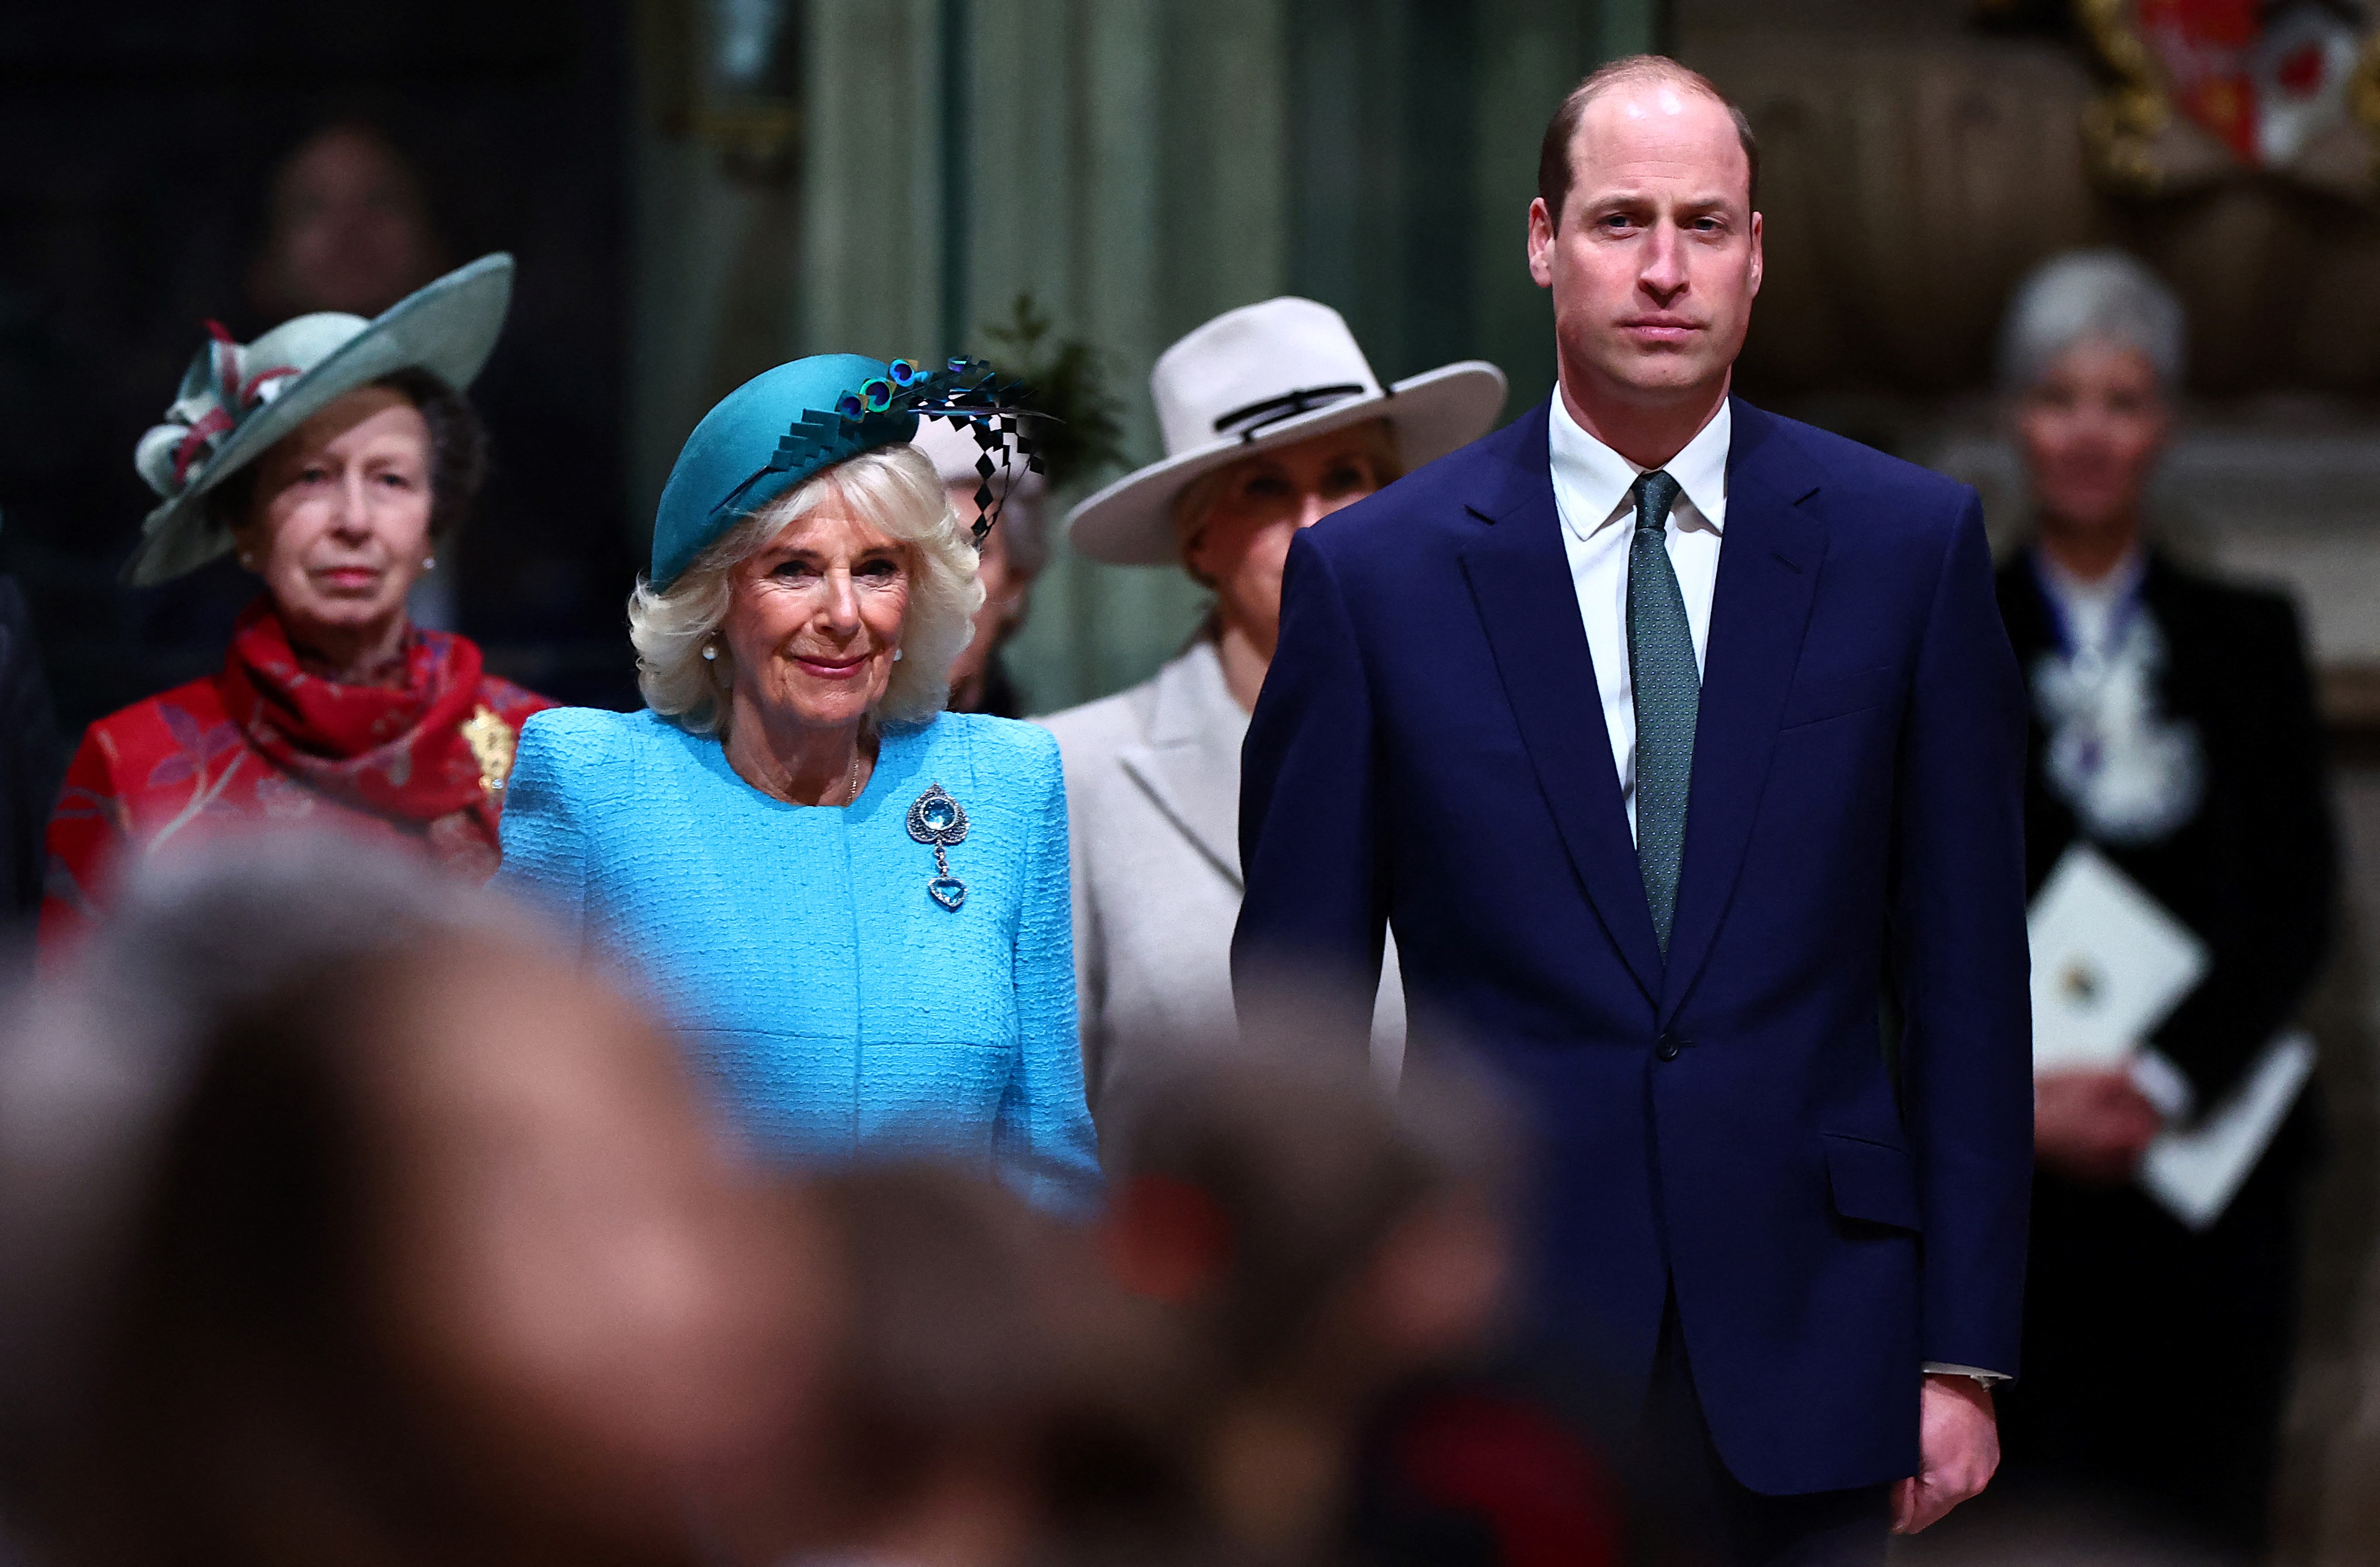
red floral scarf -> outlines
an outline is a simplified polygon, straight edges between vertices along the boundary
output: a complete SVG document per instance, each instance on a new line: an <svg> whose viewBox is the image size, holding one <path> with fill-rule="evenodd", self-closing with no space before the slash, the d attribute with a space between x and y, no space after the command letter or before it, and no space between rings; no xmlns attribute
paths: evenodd
<svg viewBox="0 0 2380 1567"><path fill-rule="evenodd" d="M380 816L426 824L458 811L475 811L490 843L495 840L497 810L482 785L483 769L468 730L481 701L481 654L469 639L418 629L407 635L403 688L340 684L303 671L268 600L259 599L237 620L219 685L230 718L259 750L291 775L327 796Z"/></svg>

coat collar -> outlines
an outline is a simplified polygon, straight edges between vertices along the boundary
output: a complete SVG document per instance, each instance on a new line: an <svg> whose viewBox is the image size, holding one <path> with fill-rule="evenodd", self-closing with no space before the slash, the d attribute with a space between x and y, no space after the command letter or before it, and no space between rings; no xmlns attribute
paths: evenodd
<svg viewBox="0 0 2380 1567"><path fill-rule="evenodd" d="M1202 638L1164 666L1152 682L1142 742L1121 747L1118 760L1179 832L1238 889L1244 886L1237 845L1240 752L1250 720L1230 695L1212 640Z"/></svg>
<svg viewBox="0 0 2380 1567"><path fill-rule="evenodd" d="M1459 548L1462 565L1493 660L1541 791L1590 905L1648 999L1658 1000L1662 965L1606 733L1592 702L1580 696L1597 690L1593 664L1564 550L1549 467L1549 398L1522 418L1497 442L1466 508L1485 525Z"/></svg>

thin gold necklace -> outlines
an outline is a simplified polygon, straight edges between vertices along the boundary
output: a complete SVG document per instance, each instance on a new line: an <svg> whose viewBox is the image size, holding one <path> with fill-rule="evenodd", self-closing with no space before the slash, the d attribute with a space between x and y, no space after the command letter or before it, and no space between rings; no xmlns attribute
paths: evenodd
<svg viewBox="0 0 2380 1567"><path fill-rule="evenodd" d="M860 787L859 776L862 753L856 740L854 757L850 771L847 786L846 808L856 802Z"/></svg>

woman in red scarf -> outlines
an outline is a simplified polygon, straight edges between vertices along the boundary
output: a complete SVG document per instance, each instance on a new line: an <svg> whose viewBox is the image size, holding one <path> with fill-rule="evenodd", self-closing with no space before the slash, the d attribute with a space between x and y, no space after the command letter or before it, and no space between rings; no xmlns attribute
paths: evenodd
<svg viewBox="0 0 2380 1567"><path fill-rule="evenodd" d="M142 440L137 463L163 497L127 575L136 586L167 580L234 548L265 590L238 620L223 670L125 709L91 726L70 767L48 834L50 866L40 929L44 949L70 941L105 910L113 880L131 859L228 832L302 824L408 844L458 876L482 880L499 864L498 817L519 723L552 703L483 673L479 649L464 638L412 626L406 597L468 509L484 468L484 434L462 393L491 350L510 297L511 260L497 255L443 278L371 322L332 312L300 317L242 346L220 334L195 362L165 422Z"/></svg>

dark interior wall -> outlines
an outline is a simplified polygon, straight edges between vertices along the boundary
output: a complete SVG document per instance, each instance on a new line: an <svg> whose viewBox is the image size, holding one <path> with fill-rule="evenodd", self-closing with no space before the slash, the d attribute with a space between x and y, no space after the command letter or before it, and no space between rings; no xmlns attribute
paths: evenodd
<svg viewBox="0 0 2380 1567"><path fill-rule="evenodd" d="M1524 237L1539 136L1563 92L1597 64L1613 34L1611 11L1647 12L1648 7L1551 3L1548 0L1299 0L1290 8L1289 264L1292 288L1341 309L1383 379L1402 378L1457 359L1483 358L1502 367L1513 383L1508 412L1529 406L1551 387L1554 372L1549 307L1525 273Z"/></svg>
<svg viewBox="0 0 2380 1567"><path fill-rule="evenodd" d="M2189 386L2207 406L2252 411L2261 400L2320 397L2339 417L2367 418L2380 381L2380 204L2337 195L2296 174L2235 169L2150 192L2109 179L2091 152L2084 120L2109 78L2058 0L1807 0L1789 7L1745 0L1677 0L1677 51L1744 106L1761 138L1769 273L1739 377L1746 393L1890 444L1889 430L1847 409L1861 398L1886 413L1979 392L1989 384L1997 330L2012 285L2043 259L2073 248L2116 244L2141 257L2180 295L2191 324Z"/></svg>
<svg viewBox="0 0 2380 1567"><path fill-rule="evenodd" d="M1834 32L1855 33L1864 37L1938 34L1961 29L1985 8L1975 0L1670 0L1669 16L1674 43L1681 51L1689 51L1715 33L1732 33L1748 30L1771 30L1803 34Z"/></svg>
<svg viewBox="0 0 2380 1567"><path fill-rule="evenodd" d="M269 173L304 136L334 119L360 117L382 127L421 167L454 263L492 249L512 249L522 267L510 323L474 395L494 436L494 474L454 565L463 628L490 643L491 661L558 694L601 698L628 688L617 626L624 592L620 398L624 318L623 31L616 0L382 0L372 6L266 0L212 6L115 0L103 6L18 6L0 9L0 559L27 584L66 729L215 664L249 580L227 565L144 594L116 589L113 577L154 500L131 469L133 443L164 408L211 317L245 340L267 326L248 306L244 277L261 239Z"/></svg>

